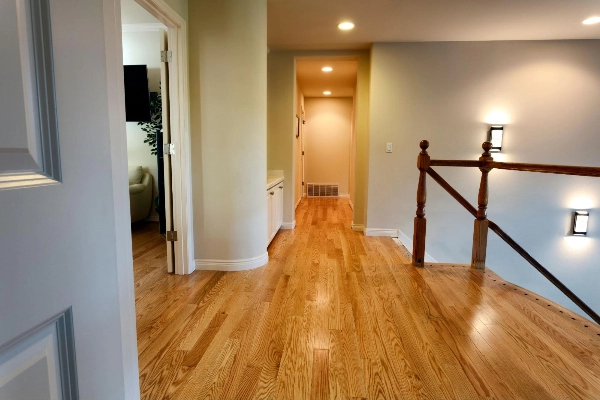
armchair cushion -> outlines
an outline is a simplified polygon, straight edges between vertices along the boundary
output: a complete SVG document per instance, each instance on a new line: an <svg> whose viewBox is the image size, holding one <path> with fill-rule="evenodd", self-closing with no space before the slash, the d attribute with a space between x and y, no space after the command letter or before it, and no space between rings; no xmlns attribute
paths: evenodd
<svg viewBox="0 0 600 400"><path fill-rule="evenodd" d="M129 183L130 185L134 184L138 184L141 183L143 175L143 171L141 166L129 166L128 171Z"/></svg>
<svg viewBox="0 0 600 400"><path fill-rule="evenodd" d="M141 183L137 183L139 184L130 184L129 187L129 191L130 195L141 193L147 187Z"/></svg>
<svg viewBox="0 0 600 400"><path fill-rule="evenodd" d="M129 185L130 207L131 221L132 223L147 218L151 210L153 195L153 185L152 176L148 173L144 173L141 182Z"/></svg>

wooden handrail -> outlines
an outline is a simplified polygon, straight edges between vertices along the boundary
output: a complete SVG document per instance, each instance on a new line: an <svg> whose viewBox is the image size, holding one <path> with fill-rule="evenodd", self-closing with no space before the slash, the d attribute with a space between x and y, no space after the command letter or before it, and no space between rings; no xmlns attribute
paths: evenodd
<svg viewBox="0 0 600 400"><path fill-rule="evenodd" d="M527 172L535 172L577 176L600 177L600 167L569 166L565 165L538 164L524 163L517 163L490 161L454 160L440 160L430 159L430 166L461 167L471 167L509 170Z"/></svg>
<svg viewBox="0 0 600 400"><path fill-rule="evenodd" d="M600 168L596 167L569 166L559 165L534 164L522 163L517 163L495 162L486 163L490 168L520 171L533 172L547 173L579 176L600 177Z"/></svg>
<svg viewBox="0 0 600 400"><path fill-rule="evenodd" d="M417 215L415 219L415 229L413 237L413 265L423 267L424 263L426 227L425 209L426 197L426 175L430 176L472 215L476 218L474 227L472 267L477 268L485 268L485 261L487 246L487 231L488 227L535 268L593 320L600 325L600 316L551 273L538 262L494 222L489 220L486 215L488 190L487 175L493 169L501 169L536 172L583 176L600 177L600 168L534 164L494 162L489 152L492 143L486 141L482 146L485 151L478 161L444 160L431 160L427 152L429 141L423 140L420 144L421 149L417 163L420 173L419 184L417 194ZM482 172L478 198L478 208L472 205L434 170L430 166L478 167Z"/></svg>
<svg viewBox="0 0 600 400"><path fill-rule="evenodd" d="M436 166L459 167L475 167L479 168L481 166L481 162L479 161L461 160L430 160L430 165L432 166Z"/></svg>

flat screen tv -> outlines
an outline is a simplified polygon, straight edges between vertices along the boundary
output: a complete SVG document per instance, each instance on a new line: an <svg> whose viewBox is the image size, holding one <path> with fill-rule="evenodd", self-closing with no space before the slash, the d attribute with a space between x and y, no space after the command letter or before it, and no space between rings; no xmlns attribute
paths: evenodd
<svg viewBox="0 0 600 400"><path fill-rule="evenodd" d="M126 110L126 121L131 122L149 122L151 117L150 106L150 98L148 85L147 70L146 65L125 65L124 70L125 102Z"/></svg>

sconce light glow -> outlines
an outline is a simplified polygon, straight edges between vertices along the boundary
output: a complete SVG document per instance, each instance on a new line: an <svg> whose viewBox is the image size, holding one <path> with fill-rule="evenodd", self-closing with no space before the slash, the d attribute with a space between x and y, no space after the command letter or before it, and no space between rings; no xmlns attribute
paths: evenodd
<svg viewBox="0 0 600 400"><path fill-rule="evenodd" d="M576 250L582 250L588 247L592 242L589 237L582 236L584 237L578 236L571 236L569 235L564 237L565 242L571 249Z"/></svg>
<svg viewBox="0 0 600 400"><path fill-rule="evenodd" d="M486 116L485 121L487 124L494 125L505 125L509 123L509 119L507 114L503 112L499 111L495 111L490 113Z"/></svg>
<svg viewBox="0 0 600 400"><path fill-rule="evenodd" d="M331 95L331 91L324 91L323 94L326 95Z"/></svg>
<svg viewBox="0 0 600 400"><path fill-rule="evenodd" d="M321 69L324 72L329 72L333 71L333 68L328 66L326 66Z"/></svg>
<svg viewBox="0 0 600 400"><path fill-rule="evenodd" d="M337 27L341 30L350 30L354 28L355 27L354 23L345 21L337 25Z"/></svg>
<svg viewBox="0 0 600 400"><path fill-rule="evenodd" d="M600 23L600 18L599 16L595 16L587 19L582 22L585 25L590 25Z"/></svg>
<svg viewBox="0 0 600 400"><path fill-rule="evenodd" d="M576 210L588 210L595 207L592 201L589 197L582 196L574 198L574 199L570 201L569 208Z"/></svg>

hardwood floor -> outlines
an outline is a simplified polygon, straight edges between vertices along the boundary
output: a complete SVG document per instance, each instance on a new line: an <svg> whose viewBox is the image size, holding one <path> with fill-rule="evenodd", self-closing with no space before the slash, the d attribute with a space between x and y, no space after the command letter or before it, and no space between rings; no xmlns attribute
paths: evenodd
<svg viewBox="0 0 600 400"><path fill-rule="evenodd" d="M542 297L502 280L490 270L473 270L463 265L427 265L425 269L411 267L405 251L390 238L368 237L350 230L351 211L346 199L304 199L298 208L296 231L280 231L269 248L270 262L264 268L234 273L198 271L187 277L166 274L164 241L153 224L137 228L133 233L136 303L141 392L143 399L444 399L497 398L501 399L600 398L600 327Z"/></svg>

